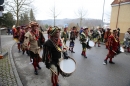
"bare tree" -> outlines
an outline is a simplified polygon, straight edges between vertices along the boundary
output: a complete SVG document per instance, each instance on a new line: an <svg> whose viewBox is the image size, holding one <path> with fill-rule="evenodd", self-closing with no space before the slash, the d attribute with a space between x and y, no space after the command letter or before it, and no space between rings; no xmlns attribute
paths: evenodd
<svg viewBox="0 0 130 86"><path fill-rule="evenodd" d="M6 0L5 3L6 6L6 10L12 13L13 13L16 18L16 26L20 25L19 24L19 17L20 17L22 13L27 12L29 9L29 5L34 1L32 0Z"/></svg>
<svg viewBox="0 0 130 86"><path fill-rule="evenodd" d="M55 4L54 2L54 7L51 8L50 11L51 16L54 18L54 27L55 25L55 20L60 13L61 12L57 12L56 9Z"/></svg>
<svg viewBox="0 0 130 86"><path fill-rule="evenodd" d="M88 15L88 14L87 10L84 10L83 7L79 9L78 10L76 13L76 14L78 17L80 21L80 27L82 27L82 22L86 15L87 17Z"/></svg>

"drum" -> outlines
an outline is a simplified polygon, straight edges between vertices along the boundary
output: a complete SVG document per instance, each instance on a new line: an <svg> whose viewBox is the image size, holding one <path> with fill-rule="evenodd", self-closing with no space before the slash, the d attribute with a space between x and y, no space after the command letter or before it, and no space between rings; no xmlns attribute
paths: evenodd
<svg viewBox="0 0 130 86"><path fill-rule="evenodd" d="M89 43L88 43L90 47L94 47L95 43L93 41L89 41Z"/></svg>
<svg viewBox="0 0 130 86"><path fill-rule="evenodd" d="M120 47L120 52L123 52L121 53L125 52L124 48L122 47Z"/></svg>
<svg viewBox="0 0 130 86"><path fill-rule="evenodd" d="M76 63L74 59L73 58L69 58L67 59L63 59L59 62L60 74L64 77L69 77L76 69Z"/></svg>

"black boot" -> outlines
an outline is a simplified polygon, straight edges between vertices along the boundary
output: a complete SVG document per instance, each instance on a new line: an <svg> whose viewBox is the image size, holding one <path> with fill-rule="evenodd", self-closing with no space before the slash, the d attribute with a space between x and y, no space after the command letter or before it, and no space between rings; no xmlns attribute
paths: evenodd
<svg viewBox="0 0 130 86"><path fill-rule="evenodd" d="M107 64L107 60L104 60L103 64L106 65Z"/></svg>
<svg viewBox="0 0 130 86"><path fill-rule="evenodd" d="M23 51L23 55L25 52L26 51Z"/></svg>
<svg viewBox="0 0 130 86"><path fill-rule="evenodd" d="M39 65L36 67L39 67L37 68L41 70L41 68Z"/></svg>
<svg viewBox="0 0 130 86"><path fill-rule="evenodd" d="M113 61L109 61L110 64L115 64Z"/></svg>
<svg viewBox="0 0 130 86"><path fill-rule="evenodd" d="M55 86L60 86L57 82L57 85Z"/></svg>
<svg viewBox="0 0 130 86"><path fill-rule="evenodd" d="M34 71L35 75L39 75L38 74L37 70Z"/></svg>

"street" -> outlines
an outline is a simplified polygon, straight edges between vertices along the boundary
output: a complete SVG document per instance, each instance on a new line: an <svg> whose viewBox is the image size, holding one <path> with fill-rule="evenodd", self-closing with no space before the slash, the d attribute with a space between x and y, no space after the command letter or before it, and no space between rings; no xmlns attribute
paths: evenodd
<svg viewBox="0 0 130 86"><path fill-rule="evenodd" d="M87 50L87 59L82 56L81 57L81 52L82 48L80 43L78 39L76 39L74 49L75 53L72 53L68 51L69 56L75 59L76 63L76 70L71 76L64 79L60 74L59 79L59 84L62 86L130 86L130 76L129 78L130 72L130 54L128 53L122 53L115 57L113 60L115 63L116 64L111 64L103 65L103 60L104 60L106 56L108 51L106 50L104 45L101 45L101 47L94 47L90 50ZM33 67L30 63L30 58L25 53L23 56L22 52L18 53L17 47L16 43L13 47L13 56L18 72L22 82L24 86L51 86L51 83L50 70L48 70L45 66L43 62L40 62L40 66L43 68L40 70L38 70L38 74L40 75L36 75L35 76ZM69 41L67 41L67 46L69 45ZM46 37L47 37L45 34L43 35Z"/></svg>

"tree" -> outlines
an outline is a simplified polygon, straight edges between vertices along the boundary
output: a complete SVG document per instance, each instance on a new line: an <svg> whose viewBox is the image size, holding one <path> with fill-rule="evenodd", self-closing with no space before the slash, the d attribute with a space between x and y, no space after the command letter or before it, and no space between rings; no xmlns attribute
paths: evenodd
<svg viewBox="0 0 130 86"><path fill-rule="evenodd" d="M30 21L36 21L34 15L32 8L30 11Z"/></svg>
<svg viewBox="0 0 130 86"><path fill-rule="evenodd" d="M6 6L6 10L10 12L12 12L12 15L13 13L16 18L16 26L20 25L19 24L19 18L21 15L23 13L27 11L28 11L29 4L34 0L6 0L5 2Z"/></svg>
<svg viewBox="0 0 130 86"><path fill-rule="evenodd" d="M1 18L0 16L0 26L12 27L13 26L15 21L13 16L12 13L8 12L6 14L5 12Z"/></svg>
<svg viewBox="0 0 130 86"><path fill-rule="evenodd" d="M61 12L56 12L56 9L55 4L54 2L54 6L51 10L50 8L51 14L50 12L51 15L54 19L54 27L55 25L55 20L60 13Z"/></svg>
<svg viewBox="0 0 130 86"><path fill-rule="evenodd" d="M20 17L19 21L19 25L27 25L29 22L29 18L27 13L23 13Z"/></svg>
<svg viewBox="0 0 130 86"><path fill-rule="evenodd" d="M87 17L87 11L83 9L83 7L79 9L78 10L76 14L80 20L80 27L82 27L82 20L83 20L86 15Z"/></svg>

